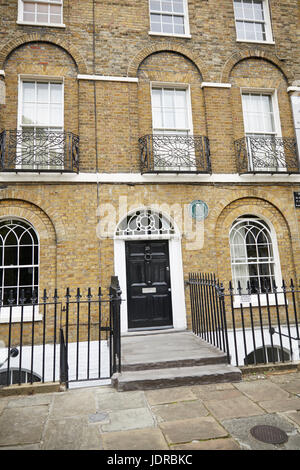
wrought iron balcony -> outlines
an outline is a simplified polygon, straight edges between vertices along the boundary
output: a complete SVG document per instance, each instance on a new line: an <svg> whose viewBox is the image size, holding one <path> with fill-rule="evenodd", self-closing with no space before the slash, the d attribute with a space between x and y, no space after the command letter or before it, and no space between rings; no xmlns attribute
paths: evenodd
<svg viewBox="0 0 300 470"><path fill-rule="evenodd" d="M139 140L141 155L141 173L211 173L211 168L209 144L208 138L204 136L186 135L178 135L155 134L142 136Z"/></svg>
<svg viewBox="0 0 300 470"><path fill-rule="evenodd" d="M286 173L290 174L295 173L299 173L300 169L296 138L281 138L271 136L273 137L245 137L234 142L237 161L237 169L240 174L251 173Z"/></svg>
<svg viewBox="0 0 300 470"><path fill-rule="evenodd" d="M60 131L47 131L40 128L35 130L5 130L0 135L0 171L22 172L26 171L31 172L79 172L79 137L70 132Z"/></svg>

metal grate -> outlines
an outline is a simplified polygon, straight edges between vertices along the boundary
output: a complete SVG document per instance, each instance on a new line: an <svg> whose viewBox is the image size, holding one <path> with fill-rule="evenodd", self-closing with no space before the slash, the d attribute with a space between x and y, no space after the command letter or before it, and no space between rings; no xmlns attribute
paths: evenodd
<svg viewBox="0 0 300 470"><path fill-rule="evenodd" d="M262 442L270 444L282 444L288 441L288 437L286 433L284 431L277 427L266 425L257 425L250 430L251 435L256 439Z"/></svg>

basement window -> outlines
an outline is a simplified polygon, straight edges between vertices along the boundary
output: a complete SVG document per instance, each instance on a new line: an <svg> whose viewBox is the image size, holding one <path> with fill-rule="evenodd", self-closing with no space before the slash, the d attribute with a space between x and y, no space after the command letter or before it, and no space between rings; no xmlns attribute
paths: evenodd
<svg viewBox="0 0 300 470"><path fill-rule="evenodd" d="M18 24L23 24L45 26L49 26L64 27L63 22L63 0L19 0L19 5Z"/></svg>

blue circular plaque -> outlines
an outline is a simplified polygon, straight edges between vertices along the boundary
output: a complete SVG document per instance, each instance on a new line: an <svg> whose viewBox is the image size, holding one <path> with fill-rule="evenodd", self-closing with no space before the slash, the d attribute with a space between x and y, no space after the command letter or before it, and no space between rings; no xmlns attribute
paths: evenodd
<svg viewBox="0 0 300 470"><path fill-rule="evenodd" d="M204 201L198 200L194 200L196 201L191 202L189 206L189 210L191 217L198 221L201 221L207 218L208 214L208 206Z"/></svg>

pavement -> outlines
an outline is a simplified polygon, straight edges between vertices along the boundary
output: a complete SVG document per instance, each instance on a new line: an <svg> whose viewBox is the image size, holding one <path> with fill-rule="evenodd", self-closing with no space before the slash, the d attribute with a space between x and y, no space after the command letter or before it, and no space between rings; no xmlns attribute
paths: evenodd
<svg viewBox="0 0 300 470"><path fill-rule="evenodd" d="M244 375L242 382L191 386L142 391L120 392L109 386L91 387L51 393L40 393L28 396L14 396L0 397L0 450L181 450L300 450L300 372L296 371ZM266 444L252 437L250 429L260 424L278 427L288 435L288 442L278 445Z"/></svg>

